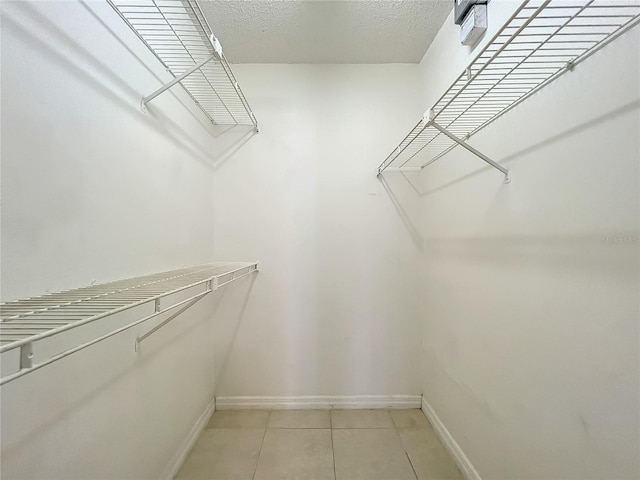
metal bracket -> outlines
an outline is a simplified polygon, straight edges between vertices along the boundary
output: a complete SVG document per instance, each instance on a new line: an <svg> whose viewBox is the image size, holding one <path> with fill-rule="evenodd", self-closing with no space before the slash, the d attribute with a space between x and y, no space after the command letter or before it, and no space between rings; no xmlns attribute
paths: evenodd
<svg viewBox="0 0 640 480"><path fill-rule="evenodd" d="M435 114L432 108L431 108L424 112L422 120L425 126L429 126L429 125L435 118Z"/></svg>
<svg viewBox="0 0 640 480"><path fill-rule="evenodd" d="M437 123L432 120L428 123L435 128L443 134L487 163L498 170L502 172L505 176L505 183L510 183L511 179L509 170L491 159L476 149L471 146L462 139L453 134Z"/></svg>
<svg viewBox="0 0 640 480"><path fill-rule="evenodd" d="M25 344L20 347L20 366L19 364L20 369L29 369L33 367L33 344L30 342Z"/></svg>
<svg viewBox="0 0 640 480"><path fill-rule="evenodd" d="M388 167L383 171L392 172L419 172L423 169L420 167Z"/></svg>
<svg viewBox="0 0 640 480"><path fill-rule="evenodd" d="M218 55L218 56L222 57L223 53L222 48L222 46L218 39L212 33L209 38L209 39L214 50Z"/></svg>
<svg viewBox="0 0 640 480"><path fill-rule="evenodd" d="M216 57L215 55L211 55L205 59L180 75L176 77L172 80L141 100L141 109L143 112L147 112L146 105L147 103L159 95L185 79L185 78L201 68Z"/></svg>

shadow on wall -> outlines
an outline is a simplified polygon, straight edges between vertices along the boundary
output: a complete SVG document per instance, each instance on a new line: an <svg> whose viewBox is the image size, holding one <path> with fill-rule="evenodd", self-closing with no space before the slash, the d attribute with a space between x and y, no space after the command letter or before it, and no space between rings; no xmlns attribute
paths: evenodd
<svg viewBox="0 0 640 480"><path fill-rule="evenodd" d="M88 406L94 404L107 397L109 392L123 389L130 392L132 383L141 378L136 370L152 364L153 358L163 351L163 346L178 343L209 319L206 315L194 313L190 322L174 322L174 326L179 323L181 329L178 334L167 335L171 328L165 329L164 335L170 336L168 341L148 349L135 350L136 329L128 330L64 359L3 386L2 390L3 404L3 414L11 417L25 408L25 404L11 406L9 399L31 398L30 403L35 401L43 407L38 410L38 421L19 422L20 429L11 428L12 442L2 448L2 457L20 456L20 452L26 449L37 439L46 438L47 434L67 424L70 419ZM63 393L63 409L45 408L48 401L47 390L59 390L61 385L69 385L69 378L74 378L73 388L67 388ZM126 317L137 311L137 316L143 316L138 309L127 312L120 315ZM97 371L96 365L108 366ZM42 414L47 412L46 420L42 421ZM93 430L92 434L99 437L99 432ZM3 417L3 428L8 426Z"/></svg>
<svg viewBox="0 0 640 480"><path fill-rule="evenodd" d="M580 272L585 275L601 272L606 272L614 283L622 277L629 281L637 280L637 275L640 268L636 262L629 263L629 255L639 257L640 236L635 231L629 231L622 234L610 235L598 235L534 236L497 236L485 238L429 238L429 254L443 258L449 258L462 265L469 265L508 269L516 268L531 270L541 269L547 266L568 271Z"/></svg>
<svg viewBox="0 0 640 480"><path fill-rule="evenodd" d="M387 193L393 205L400 217L413 242L418 250L422 251L424 247L424 242L420 232L413 223L410 216L403 207L400 201L393 191L385 177L385 173L382 173L377 177ZM409 182L412 187L413 187L413 183ZM403 171L401 175L405 175Z"/></svg>
<svg viewBox="0 0 640 480"><path fill-rule="evenodd" d="M414 221L394 190L399 191L402 187L397 182L393 188L391 179L404 179L404 185L409 186L412 192L422 198L453 187L493 168L487 165L446 183L426 191L422 191L417 184L416 180L404 172L384 172L377 177L383 186L401 219L414 244L423 251L425 237L421 234ZM640 107L640 100L636 100L581 124L540 141L521 150L510 154L499 160L500 164L508 164L523 156L544 148L587 130L596 127L600 124L629 113ZM415 174L420 175L424 171Z"/></svg>
<svg viewBox="0 0 640 480"><path fill-rule="evenodd" d="M42 57L54 63L66 73L74 76L81 82L89 86L98 94L137 120L169 139L178 147L201 162L210 169L215 169L223 163L254 135L253 127L243 126L224 126L212 125L207 118L199 112L194 112L193 105L187 104L173 91L169 90L167 94L183 106L185 111L199 124L206 133L214 138L229 137L224 147L212 153L211 148L205 148L194 137L194 132L188 131L158 108L150 105L149 114L144 114L140 108L140 101L146 92L138 92L120 75L122 72L115 71L80 43L48 18L36 7L29 2L12 2L11 9L3 8L2 15L4 35L9 29L32 48L40 52ZM101 31L112 37L117 44L117 51L123 50L136 59L149 76L157 79L157 87L169 80L163 79L141 58L82 0L78 0L78 4L87 11L86 22L88 31Z"/></svg>
<svg viewBox="0 0 640 480"><path fill-rule="evenodd" d="M150 74L156 78L161 84L165 83L146 63L145 61L138 56L122 38L117 35L88 5L86 1L82 0L78 0L89 14L94 18L97 23L101 25L108 34L124 49L134 58L138 60L142 67ZM203 126L207 130L211 128L211 123L197 115L183 103L186 109L192 117L195 120ZM216 138L227 130L225 129L218 131L214 131L210 133ZM181 101L174 93L169 90L177 101Z"/></svg>
<svg viewBox="0 0 640 480"><path fill-rule="evenodd" d="M555 143L559 142L588 129L595 127L599 124L613 119L617 117L628 113L640 107L640 100L636 100L588 121L580 124L572 128L540 141L521 150L502 158L499 163L504 164L508 164L516 160L520 157L532 153L541 148L545 148ZM493 168L486 165L485 166L454 180L429 190L425 191L421 191L416 184L404 172L400 172L406 181L419 196L424 197L446 189Z"/></svg>
<svg viewBox="0 0 640 480"><path fill-rule="evenodd" d="M213 316L215 322L214 327L215 331L214 348L214 396L217 396L221 386L224 382L228 364L230 358L234 352L237 337L241 327L257 275L259 271L249 277L250 279L247 285L238 286L237 290L239 294L242 294L242 301L227 295L227 297L221 296ZM221 314L217 315L221 303L225 303L222 308Z"/></svg>
<svg viewBox="0 0 640 480"><path fill-rule="evenodd" d="M171 375L177 372L166 369L167 355L179 361L185 362L183 349L190 347L193 335L210 335L217 336L215 320L220 305L232 290L236 290L229 300L237 304L241 294L240 306L235 306L236 315L230 320L235 330L225 358L229 356L247 305L256 275L251 275L250 282L239 281L235 286L225 286L212 294L208 301L200 302L148 339L136 353L134 347L137 329L128 330L70 357L73 361L62 360L2 387L3 417L13 418L13 422L2 422L12 440L10 444L3 444L2 456L20 458L37 439L46 438L50 432L65 428L72 417L93 408L100 409L100 402L107 398L122 397L122 392L131 393L144 388L155 387L149 391L150 398L163 394L158 389L174 389ZM98 427L105 419L92 416L93 420L84 425L94 439L93 443L99 444L101 433ZM17 404L13 400L29 398L29 405L39 405L38 412L21 421L18 414L25 411L24 401ZM138 308L120 315L124 321L128 314L137 318L143 315ZM167 320L163 314L144 331L150 331L155 326ZM62 399L63 409L46 408L50 401L56 406ZM59 385L69 385L69 378L74 379L72 388L61 391ZM50 399L46 391L56 392ZM135 409L132 405L129 413L135 415ZM122 422L122 418L113 418L114 422ZM180 365L170 365L177 369Z"/></svg>

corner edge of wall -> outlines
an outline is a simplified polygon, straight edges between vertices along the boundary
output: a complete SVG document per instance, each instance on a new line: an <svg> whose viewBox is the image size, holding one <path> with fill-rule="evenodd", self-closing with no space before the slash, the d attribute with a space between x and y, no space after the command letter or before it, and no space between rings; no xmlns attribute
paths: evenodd
<svg viewBox="0 0 640 480"><path fill-rule="evenodd" d="M481 480L480 476L464 452L435 412L424 396L422 396L421 409L432 425L438 436L454 460L466 480Z"/></svg>
<svg viewBox="0 0 640 480"><path fill-rule="evenodd" d="M160 478L162 480L173 480L184 463L201 434L204 430L216 408L215 398L212 398L203 411L176 453L171 459Z"/></svg>

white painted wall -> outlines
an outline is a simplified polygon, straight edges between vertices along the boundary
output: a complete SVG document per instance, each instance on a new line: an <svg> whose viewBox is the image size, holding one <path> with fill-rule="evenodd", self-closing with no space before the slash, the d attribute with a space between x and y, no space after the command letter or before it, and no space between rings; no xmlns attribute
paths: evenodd
<svg viewBox="0 0 640 480"><path fill-rule="evenodd" d="M418 249L420 243L403 222L376 176L372 158L382 160L393 141L422 108L414 101L419 82L418 66L243 66L235 71L263 126L257 137L238 129L223 135L213 132L180 90L158 98L146 116L138 110L139 99L167 78L163 70L109 7L101 2L2 2L2 300L7 300L182 266L216 259L262 261L259 276L225 288L152 337L138 355L132 349L137 328L2 388L2 476L9 478L156 478L169 474L189 432L214 395L314 395L419 394ZM76 335L84 339L140 314L133 312L106 325L97 325Z"/></svg>
<svg viewBox="0 0 640 480"><path fill-rule="evenodd" d="M381 395L420 393L418 368L419 328L417 313L419 249L375 174L377 165L420 111L421 105L415 101L419 78L417 65L236 65L235 70L261 124L261 132L232 159L217 170L215 179L216 201L214 206L216 258L256 258L262 267L242 323L238 328L217 392L218 396Z"/></svg>
<svg viewBox="0 0 640 480"><path fill-rule="evenodd" d="M3 2L2 88L3 142L2 147L3 173L3 300L41 293L47 289L80 286L93 280L104 281L209 260L213 253L211 207L213 200L211 180L215 168L237 136L230 134L214 137L212 127L179 87L152 101L149 114L140 114L140 99L170 78L156 59L106 3L73 1L41 2Z"/></svg>
<svg viewBox="0 0 640 480"><path fill-rule="evenodd" d="M2 388L2 475L13 478L156 478L163 473L212 396L416 394L421 390L484 478L633 478L638 474L638 268L639 194L638 33L632 31L472 139L472 143L513 168L513 182L506 187L498 174L464 152L454 152L408 183L404 177L387 173L384 184L374 177L377 164L466 64L468 52L457 45L457 30L449 19L420 65L347 66L242 65L234 69L263 127L258 137L215 136L182 93L160 97L149 115L139 114L138 102L165 74L119 19L104 4L73 2L2 2L2 296L5 300L211 260L260 260L260 276L211 297L164 331L137 357L132 351L135 331ZM491 1L490 23L507 16L516 3ZM415 101L423 72L424 99ZM420 356L420 331L426 332Z"/></svg>
<svg viewBox="0 0 640 480"><path fill-rule="evenodd" d="M180 89L157 98L146 115L139 110L139 100L169 78L157 61L105 2L56 1L48 2L18 2L2 2L1 100L2 140L2 301L107 281L211 261L213 256L212 180L215 168L237 147L239 134L218 135ZM208 297L147 341L140 353L134 353L134 338L154 323L120 335L2 387L1 392L2 478L93 479L156 479L168 472L189 432L214 396L213 338L217 322L232 322L249 293L249 278ZM76 332L77 338L88 338L142 314L140 310ZM214 309L225 304L225 319L212 318ZM62 339L46 348L62 347Z"/></svg>
<svg viewBox="0 0 640 480"><path fill-rule="evenodd" d="M640 32L638 26L471 139L470 143L513 170L512 184L504 185L502 175L459 148L411 179L420 195L421 214L410 219L424 236L425 246L421 267L424 329L422 385L425 397L484 479L541 478L639 478L639 340L640 296L639 269L640 197L639 190L640 126ZM469 49L459 46L458 29L449 18L420 64L424 74L424 108L431 106L470 60ZM489 5L489 21L494 32L519 2L494 0Z"/></svg>

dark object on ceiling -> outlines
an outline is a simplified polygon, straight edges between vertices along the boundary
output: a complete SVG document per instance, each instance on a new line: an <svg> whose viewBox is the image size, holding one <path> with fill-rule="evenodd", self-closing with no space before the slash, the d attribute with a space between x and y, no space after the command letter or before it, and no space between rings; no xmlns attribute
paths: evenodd
<svg viewBox="0 0 640 480"><path fill-rule="evenodd" d="M454 20L455 24L460 25L463 21L470 8L477 4L487 4L489 0L454 0Z"/></svg>

